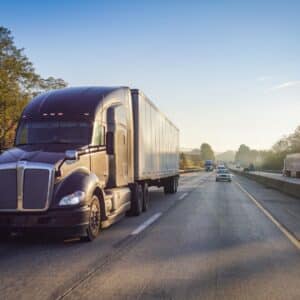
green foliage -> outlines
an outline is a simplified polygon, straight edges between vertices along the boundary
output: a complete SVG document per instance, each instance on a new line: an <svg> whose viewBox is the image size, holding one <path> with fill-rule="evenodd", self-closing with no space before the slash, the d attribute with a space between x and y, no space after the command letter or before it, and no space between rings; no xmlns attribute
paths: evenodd
<svg viewBox="0 0 300 300"><path fill-rule="evenodd" d="M300 153L300 126L298 126L295 131L291 134L282 138L274 144L271 150L265 151L252 150L247 145L241 145L235 157L235 161L240 163L241 165L245 167L252 163L258 168L266 170L282 170L283 166L284 160L287 154L296 153Z"/></svg>
<svg viewBox="0 0 300 300"><path fill-rule="evenodd" d="M210 145L206 143L203 143L200 148L200 158L202 161L209 160L215 160L215 156L213 151Z"/></svg>
<svg viewBox="0 0 300 300"><path fill-rule="evenodd" d="M192 151L186 152L181 152L180 155L180 169L201 168L199 167L202 167L202 163L200 159L200 153L199 149L193 149Z"/></svg>
<svg viewBox="0 0 300 300"><path fill-rule="evenodd" d="M66 83L61 79L56 79L52 77L45 79L41 78L35 71L33 65L29 60L24 53L24 49L16 47L10 30L0 26L0 150L6 147L10 147L14 138L14 131L20 116L25 106L31 98L42 92L47 90L65 87Z"/></svg>

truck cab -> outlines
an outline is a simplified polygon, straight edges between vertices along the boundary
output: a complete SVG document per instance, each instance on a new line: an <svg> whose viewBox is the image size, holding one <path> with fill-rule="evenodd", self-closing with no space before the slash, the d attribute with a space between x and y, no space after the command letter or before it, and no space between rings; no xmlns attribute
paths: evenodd
<svg viewBox="0 0 300 300"><path fill-rule="evenodd" d="M43 230L47 228L61 233L66 230L66 235L79 235L92 239L98 235L100 227L109 226L117 216L123 214L131 209L131 192L129 186L134 184L133 171L133 162L132 111L130 99L130 90L126 88L68 88L61 90L53 91L36 97L25 109L21 117L17 130L14 148L3 153L0 157L0 226L2 231L15 231L31 229Z"/></svg>

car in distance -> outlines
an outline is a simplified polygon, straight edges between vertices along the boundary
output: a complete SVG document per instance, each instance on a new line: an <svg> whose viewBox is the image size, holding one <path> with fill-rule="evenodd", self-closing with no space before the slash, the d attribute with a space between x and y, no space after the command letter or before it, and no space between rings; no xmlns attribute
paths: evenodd
<svg viewBox="0 0 300 300"><path fill-rule="evenodd" d="M230 182L232 181L232 177L230 173L227 169L223 168L219 168L216 173L216 182L221 181L226 181Z"/></svg>

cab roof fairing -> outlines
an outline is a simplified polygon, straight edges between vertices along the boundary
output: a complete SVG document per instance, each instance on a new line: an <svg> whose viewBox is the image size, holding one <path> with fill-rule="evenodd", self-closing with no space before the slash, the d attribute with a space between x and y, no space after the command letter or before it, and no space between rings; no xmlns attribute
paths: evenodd
<svg viewBox="0 0 300 300"><path fill-rule="evenodd" d="M125 91L130 89L127 87L74 87L72 88L67 88L50 91L37 96L25 107L21 117L24 120L34 120L38 121L45 120L51 120L56 119L66 121L94 121L102 107L112 101L112 98L120 98L117 96L123 96Z"/></svg>

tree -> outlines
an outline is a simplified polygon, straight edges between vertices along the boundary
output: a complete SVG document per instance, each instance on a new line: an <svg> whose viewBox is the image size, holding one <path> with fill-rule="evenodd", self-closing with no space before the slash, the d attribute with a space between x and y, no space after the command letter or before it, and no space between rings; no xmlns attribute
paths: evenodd
<svg viewBox="0 0 300 300"><path fill-rule="evenodd" d="M245 166L249 164L251 161L250 155L251 151L249 147L243 144L241 144L235 156L235 161L240 163Z"/></svg>
<svg viewBox="0 0 300 300"><path fill-rule="evenodd" d="M226 162L230 162L234 161L236 153L237 152L229 150L227 151L226 151L222 153L216 155L216 160Z"/></svg>
<svg viewBox="0 0 300 300"><path fill-rule="evenodd" d="M52 77L44 79L36 73L32 64L24 53L24 49L16 47L10 30L0 26L0 149L11 146L13 141L15 128L21 114L25 106L31 98L40 93L47 90L64 87L67 85L62 79L56 79Z"/></svg>
<svg viewBox="0 0 300 300"><path fill-rule="evenodd" d="M203 143L200 148L200 156L201 160L205 161L206 160L214 160L215 158L214 152L213 151L211 147L208 143Z"/></svg>
<svg viewBox="0 0 300 300"><path fill-rule="evenodd" d="M179 165L181 166L179 166L181 170L184 170L187 166L187 160L185 155L182 151L180 154L180 160Z"/></svg>

